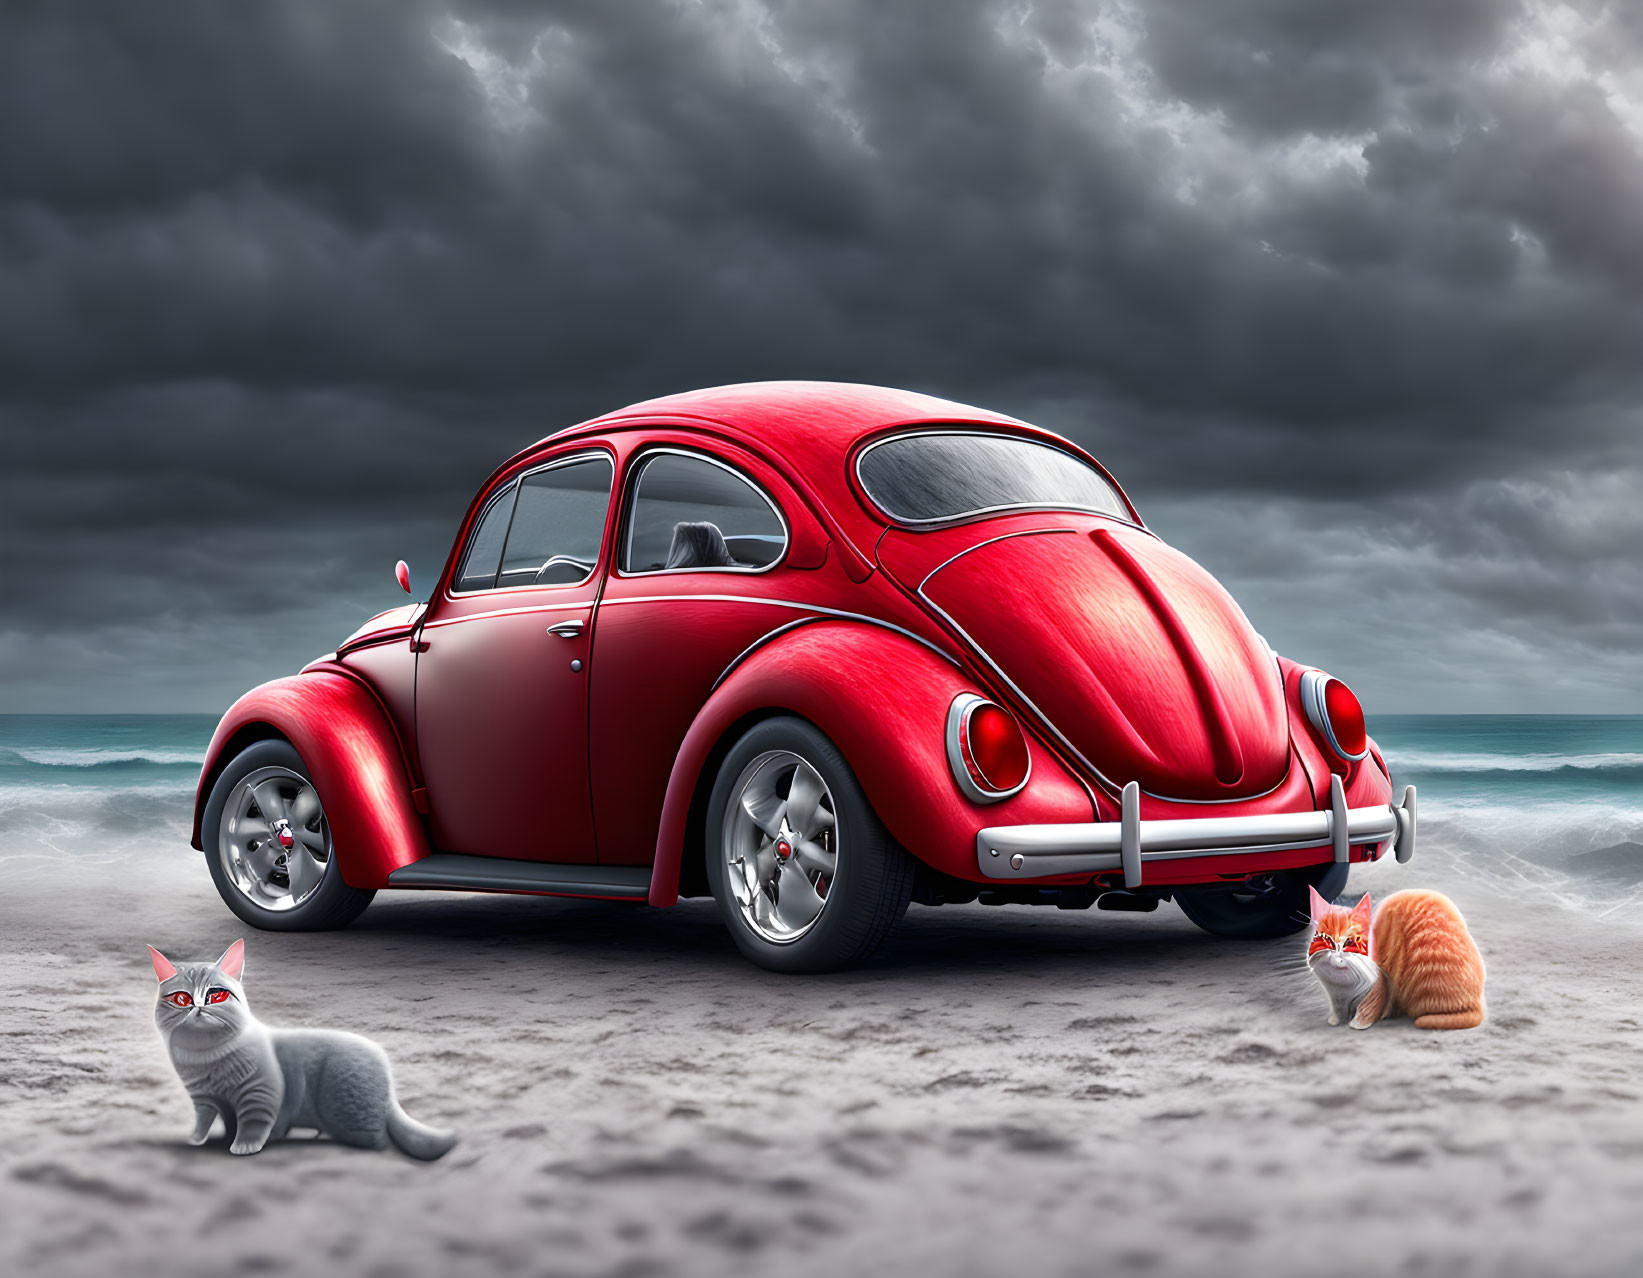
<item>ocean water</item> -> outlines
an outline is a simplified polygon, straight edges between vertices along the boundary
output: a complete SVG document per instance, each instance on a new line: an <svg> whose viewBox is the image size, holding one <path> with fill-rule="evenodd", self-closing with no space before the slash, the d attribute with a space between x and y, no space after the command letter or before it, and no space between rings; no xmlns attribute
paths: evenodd
<svg viewBox="0 0 1643 1278"><path fill-rule="evenodd" d="M1416 784L1420 819L1417 857L1441 856L1463 874L1487 879L1501 886L1545 892L1571 906L1609 916L1643 920L1643 716L1371 715L1369 729L1386 756L1395 785Z"/></svg>
<svg viewBox="0 0 1643 1278"><path fill-rule="evenodd" d="M1388 758L1395 784L1418 787L1421 824L1417 862L1441 859L1461 874L1554 899L1585 912L1643 920L1643 716L1490 716L1374 716L1369 727ZM121 861L163 850L186 851L194 788L215 721L214 716L0 716L0 881L15 873L43 873L66 861L78 866Z"/></svg>
<svg viewBox="0 0 1643 1278"><path fill-rule="evenodd" d="M193 792L217 718L209 715L0 715L0 885L20 879L95 871L104 866L139 861L170 850L189 853Z"/></svg>

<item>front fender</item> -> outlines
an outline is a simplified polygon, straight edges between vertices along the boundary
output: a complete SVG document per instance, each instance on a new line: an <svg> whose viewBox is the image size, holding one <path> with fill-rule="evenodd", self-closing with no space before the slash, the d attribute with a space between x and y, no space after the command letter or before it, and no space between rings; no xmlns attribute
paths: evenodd
<svg viewBox="0 0 1643 1278"><path fill-rule="evenodd" d="M892 631L857 622L831 621L807 624L757 650L718 687L698 715L679 749L666 792L649 895L651 905L668 906L676 902L691 813L700 813L699 796L716 778L704 775L705 765L731 743L725 738L737 724L774 713L793 713L813 723L840 748L876 813L898 843L933 868L965 879L976 879L975 840L980 828L990 824L1092 821L1091 797L1039 739L1029 736L1033 770L1027 786L1015 796L990 806L971 803L956 787L945 756L944 731L949 705L962 691L986 693L956 665L920 643Z"/></svg>
<svg viewBox="0 0 1643 1278"><path fill-rule="evenodd" d="M374 694L357 679L327 670L276 679L245 694L227 711L211 739L196 796L192 845L203 848L201 825L205 804L218 775L236 752L254 740L275 736L287 738L300 754L323 804L342 878L353 888L386 888L389 872L429 854L425 829L414 808L404 755L391 722Z"/></svg>

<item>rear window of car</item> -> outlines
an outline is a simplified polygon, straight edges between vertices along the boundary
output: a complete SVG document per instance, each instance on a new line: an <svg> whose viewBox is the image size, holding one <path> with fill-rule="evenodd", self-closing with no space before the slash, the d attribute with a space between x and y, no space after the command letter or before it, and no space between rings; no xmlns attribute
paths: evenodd
<svg viewBox="0 0 1643 1278"><path fill-rule="evenodd" d="M1131 515L1115 488L1101 473L1067 452L1033 440L950 430L896 436L868 447L859 457L856 471L868 496L888 517L902 524L933 524L996 511L1020 508L1081 509L1130 521Z"/></svg>

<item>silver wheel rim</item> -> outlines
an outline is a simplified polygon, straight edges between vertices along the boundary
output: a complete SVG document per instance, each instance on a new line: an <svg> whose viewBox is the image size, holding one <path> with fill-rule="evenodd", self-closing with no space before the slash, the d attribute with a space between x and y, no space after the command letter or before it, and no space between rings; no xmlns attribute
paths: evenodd
<svg viewBox="0 0 1643 1278"><path fill-rule="evenodd" d="M831 792L817 770L801 757L789 751L768 751L751 761L736 780L725 815L722 839L728 885L745 924L760 938L779 945L794 942L813 928L834 892L838 857L836 811Z"/></svg>
<svg viewBox="0 0 1643 1278"><path fill-rule="evenodd" d="M332 862L330 833L317 792L307 779L287 768L274 766L257 769L235 784L225 802L219 835L219 857L227 878L251 902L269 911L290 911L311 897L320 887Z"/></svg>

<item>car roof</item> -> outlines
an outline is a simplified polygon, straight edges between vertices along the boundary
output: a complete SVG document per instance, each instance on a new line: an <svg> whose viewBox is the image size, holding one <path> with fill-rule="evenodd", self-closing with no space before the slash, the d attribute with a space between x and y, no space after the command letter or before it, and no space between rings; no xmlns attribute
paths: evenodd
<svg viewBox="0 0 1643 1278"><path fill-rule="evenodd" d="M558 442L580 434L602 432L659 418L698 424L805 476L830 498L844 479L843 462L855 444L864 438L896 426L926 422L950 422L1035 430L1015 418L917 392L860 384L813 381L768 381L726 385L679 393L638 402L555 433L539 443Z"/></svg>
<svg viewBox="0 0 1643 1278"><path fill-rule="evenodd" d="M658 419L694 423L768 458L800 480L829 505L839 502L848 489L845 459L860 441L898 427L934 423L998 428L1052 441L1081 453L1071 442L1007 415L917 392L865 384L794 380L741 383L684 392L639 402L554 433L534 447Z"/></svg>
<svg viewBox="0 0 1643 1278"><path fill-rule="evenodd" d="M1128 505L1128 499L1103 465L1069 440L1008 415L917 392L866 384L792 380L740 383L700 389L638 402L558 431L517 454L497 474L547 447L586 437L671 423L724 439L769 462L835 521L861 554L870 560L873 542L890 521L854 497L846 461L861 441L908 427L950 424L1002 431L1048 442L1087 460L1110 479Z"/></svg>
<svg viewBox="0 0 1643 1278"><path fill-rule="evenodd" d="M766 381L713 387L646 400L605 415L583 425L605 424L631 417L691 417L707 420L791 460L814 451L821 451L841 459L858 440L891 426L928 421L959 422L1016 427L1027 425L1011 417L914 391L861 384L814 381Z"/></svg>

